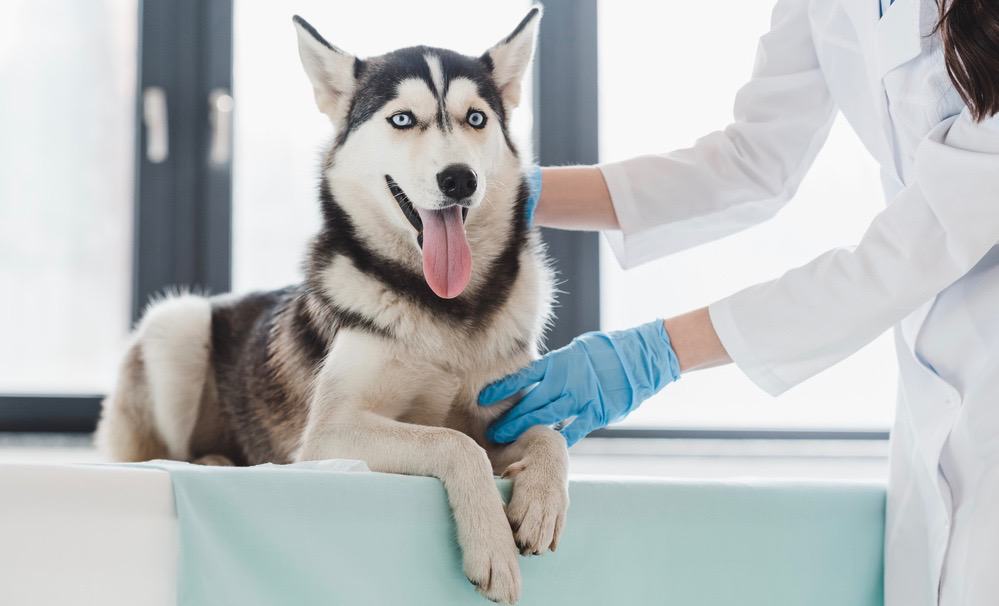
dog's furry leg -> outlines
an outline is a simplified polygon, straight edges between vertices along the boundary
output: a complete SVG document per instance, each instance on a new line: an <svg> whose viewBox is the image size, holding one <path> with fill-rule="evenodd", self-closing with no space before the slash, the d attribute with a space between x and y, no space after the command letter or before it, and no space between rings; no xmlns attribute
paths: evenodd
<svg viewBox="0 0 999 606"><path fill-rule="evenodd" d="M567 478L568 474L568 454L565 440L559 433L545 426L535 426L524 433L512 444L494 450L491 456L495 471L513 480L513 493L507 509L507 516L514 533L516 543L522 554L539 555L548 549L555 551L563 528L569 503Z"/></svg>
<svg viewBox="0 0 999 606"><path fill-rule="evenodd" d="M400 422L371 411L394 401L401 401L414 391L419 391L419 377L402 376L392 370L393 361L385 342L375 336L344 331L338 337L320 371L303 441L295 460L313 460L331 458L350 458L364 460L373 471L437 477L443 482L456 523L458 540L462 549L465 574L481 594L492 600L512 604L519 599L521 583L517 552L486 453L471 437L453 429Z"/></svg>
<svg viewBox="0 0 999 606"><path fill-rule="evenodd" d="M363 411L348 418L338 417L335 427L330 427L321 435L308 436L297 460L333 458L363 459L373 471L438 477L444 484L456 523L458 540L463 552L465 574L481 594L492 600L512 604L520 598L520 574L516 548L504 514L502 504L485 451L466 435L452 429L403 423Z"/></svg>
<svg viewBox="0 0 999 606"><path fill-rule="evenodd" d="M156 429L149 403L150 398L145 366L139 343L133 341L121 365L115 388L103 401L101 416L95 436L95 441L99 451L107 460L121 462L141 461L168 457L168 452Z"/></svg>

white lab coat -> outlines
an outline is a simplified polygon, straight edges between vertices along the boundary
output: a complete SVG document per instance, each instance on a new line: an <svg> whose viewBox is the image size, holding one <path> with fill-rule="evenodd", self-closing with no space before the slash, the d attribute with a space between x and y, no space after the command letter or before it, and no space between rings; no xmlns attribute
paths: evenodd
<svg viewBox="0 0 999 606"><path fill-rule="evenodd" d="M939 36L931 33L938 17L935 0L896 0L880 20L878 0L781 0L774 9L771 31L761 38L753 76L736 97L733 125L700 139L693 148L601 165L622 230L607 236L623 266L633 265L731 233L772 217L795 191L825 139L837 109L841 111L880 164L887 205L854 248L833 250L769 283L754 286L709 306L711 320L733 361L760 387L776 395L843 359L894 325L901 374L898 406L893 436L886 536L886 606L979 606L999 604L999 249L989 253L999 241L999 116L975 124L947 76Z"/></svg>

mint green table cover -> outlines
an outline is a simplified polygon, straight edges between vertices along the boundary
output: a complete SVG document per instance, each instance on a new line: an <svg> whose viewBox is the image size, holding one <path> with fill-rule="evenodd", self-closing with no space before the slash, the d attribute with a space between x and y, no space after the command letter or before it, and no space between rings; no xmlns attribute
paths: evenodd
<svg viewBox="0 0 999 606"><path fill-rule="evenodd" d="M523 606L539 605L874 606L882 605L883 487L875 484L676 481L671 480L575 479L570 484L571 507L558 553L522 558ZM442 485L437 479L374 473L335 472L286 468L227 468L158 463L171 472L180 527L179 602L182 606L487 605L464 578L453 524ZM505 499L509 495L510 482L498 480Z"/></svg>

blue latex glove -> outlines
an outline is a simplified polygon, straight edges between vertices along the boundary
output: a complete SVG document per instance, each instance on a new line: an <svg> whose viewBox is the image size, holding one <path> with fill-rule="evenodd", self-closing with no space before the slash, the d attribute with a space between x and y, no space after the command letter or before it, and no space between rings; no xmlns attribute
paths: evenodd
<svg viewBox="0 0 999 606"><path fill-rule="evenodd" d="M680 377L679 363L661 319L624 331L586 333L573 340L569 345L549 353L525 368L485 387L479 395L479 404L488 406L503 400L532 385L538 384L488 430L488 438L497 443L510 443L530 427L537 425L550 425L575 417L561 432L570 446L594 430L625 417L642 402Z"/></svg>
<svg viewBox="0 0 999 606"><path fill-rule="evenodd" d="M541 194L542 186L542 174L540 166L534 165L530 170L527 176L529 191L529 195L525 209L528 227L533 226L534 214Z"/></svg>

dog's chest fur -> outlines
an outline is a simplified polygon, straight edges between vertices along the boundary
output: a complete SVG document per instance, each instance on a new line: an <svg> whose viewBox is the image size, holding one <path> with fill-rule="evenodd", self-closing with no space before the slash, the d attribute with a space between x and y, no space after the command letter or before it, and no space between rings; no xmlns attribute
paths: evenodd
<svg viewBox="0 0 999 606"><path fill-rule="evenodd" d="M506 405L484 408L476 404L477 391L487 383L522 366L536 355L537 345L551 306L552 277L536 234L520 235L512 272L496 264L512 262L510 258L483 259L490 267L474 278L467 295L471 299L501 298L480 309L469 308L470 302L456 301L436 307L362 269L347 255L318 255L314 246L308 280L303 285L236 298L220 298L213 301L212 352L213 381L202 408L209 412L216 411L228 442L227 455L238 463L285 462L293 460L313 405L332 408L321 412L335 421L338 406L357 406L356 394L367 394L361 404L376 414L406 422L455 428L485 444L485 427L506 409ZM350 367L336 380L342 384L342 397L326 403L316 403L313 398L320 375ZM218 452L218 440L198 435L192 443ZM496 277L510 277L507 283L494 283Z"/></svg>

